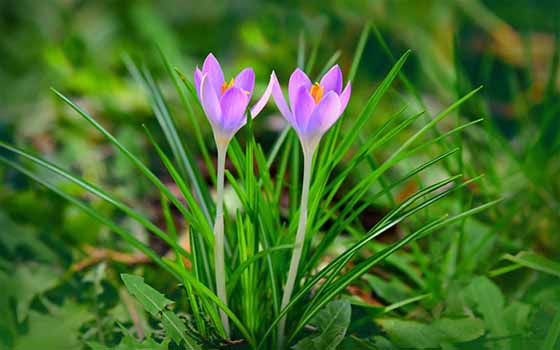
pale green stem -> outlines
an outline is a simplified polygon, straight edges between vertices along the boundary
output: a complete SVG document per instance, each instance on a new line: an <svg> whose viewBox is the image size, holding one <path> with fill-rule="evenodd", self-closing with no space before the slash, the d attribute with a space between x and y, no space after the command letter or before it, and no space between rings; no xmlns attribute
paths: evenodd
<svg viewBox="0 0 560 350"><path fill-rule="evenodd" d="M217 191L216 214L214 229L215 242L214 247L215 272L217 293L220 300L227 306L226 284L225 277L224 250L224 215L223 211L224 191L224 183L225 161L228 143L217 142ZM220 315L227 338L230 334L228 317L224 311L220 309Z"/></svg>
<svg viewBox="0 0 560 350"><path fill-rule="evenodd" d="M299 221L287 279L281 304L281 311L289 304L297 276L298 269L305 237L307 221L308 198L312 168L312 160L315 147L303 147L304 161L303 179L301 199ZM278 349L283 350L285 339L285 329L287 314L280 320L278 327Z"/></svg>

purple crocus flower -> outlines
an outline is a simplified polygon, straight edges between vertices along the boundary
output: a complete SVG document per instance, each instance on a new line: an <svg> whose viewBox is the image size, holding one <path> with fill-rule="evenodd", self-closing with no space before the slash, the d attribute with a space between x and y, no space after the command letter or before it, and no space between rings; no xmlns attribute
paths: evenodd
<svg viewBox="0 0 560 350"><path fill-rule="evenodd" d="M271 77L272 95L281 113L293 127L299 136L303 151L304 167L299 221L297 230L288 273L281 304L281 309L285 308L289 303L294 286L301 257L307 224L307 216L308 198L312 168L312 160L314 152L322 136L338 119L347 106L351 93L351 86L349 82L342 91L343 83L342 73L339 66L335 64L323 77L319 83L313 84L306 74L298 68L291 75L288 86L289 106L286 101L274 71ZM279 349L284 349L286 315L278 322Z"/></svg>
<svg viewBox="0 0 560 350"><path fill-rule="evenodd" d="M227 306L227 296L225 279L224 236L224 214L223 210L224 194L224 180L226 153L230 141L233 136L246 122L246 114L253 92L255 81L255 74L251 68L245 68L234 78L226 82L220 65L212 53L206 57L201 71L197 66L194 75L194 80L199 100L206 115L211 123L217 148L217 186L216 213L214 225L214 252L216 287L217 294L223 304ZM260 100L249 110L252 118L256 117L268 102L272 88L272 79ZM229 322L228 317L224 310L220 310L220 315L225 333L229 338Z"/></svg>
<svg viewBox="0 0 560 350"><path fill-rule="evenodd" d="M245 114L253 93L255 81L255 75L252 68L245 68L234 78L228 81L224 80L224 75L220 65L214 55L211 53L206 57L201 71L197 66L194 75L194 80L199 99L204 111L212 125L217 142L228 142L233 136L246 122L246 118ZM261 98L251 109L250 112L253 118L257 116L267 103L270 96L272 84L269 85Z"/></svg>
<svg viewBox="0 0 560 350"><path fill-rule="evenodd" d="M347 106L351 93L351 85L349 81L343 91L343 80L342 73L338 65L334 65L322 78L319 83L313 84L306 74L298 68L291 75L288 86L289 106L286 102L276 75L272 73L272 95L281 113L295 129L301 141L304 148L315 148L321 137L338 119Z"/></svg>

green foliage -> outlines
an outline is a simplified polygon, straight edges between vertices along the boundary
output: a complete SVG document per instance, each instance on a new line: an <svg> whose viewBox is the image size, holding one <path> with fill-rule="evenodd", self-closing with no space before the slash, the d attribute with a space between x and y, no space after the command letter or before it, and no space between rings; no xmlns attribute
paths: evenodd
<svg viewBox="0 0 560 350"><path fill-rule="evenodd" d="M480 337L484 334L484 323L478 319L461 318L463 319L441 319L436 321L431 324L424 324L419 322L394 319L381 319L377 320L384 332L388 334L393 343L397 346L403 348L421 349L434 348L453 348L451 346L459 343L472 341Z"/></svg>
<svg viewBox="0 0 560 350"><path fill-rule="evenodd" d="M67 303L59 307L52 307L46 315L32 310L29 316L29 328L26 334L18 337L13 348L16 350L41 349L52 350L58 349L65 350L80 350L82 346L78 332L81 325L93 317L86 308L80 305L72 303Z"/></svg>
<svg viewBox="0 0 560 350"><path fill-rule="evenodd" d="M311 335L299 341L293 348L299 350L309 349L310 350L317 350L321 349L328 350L332 350L337 349L338 345L342 342L350 324L351 314L351 307L349 302L344 300L338 300L330 303L323 309L315 315L314 319L310 322L311 325L318 328L316 334Z"/></svg>
<svg viewBox="0 0 560 350"><path fill-rule="evenodd" d="M123 338L119 344L115 347L110 348L110 350L167 350L169 345L169 341L165 341L161 343L156 342L153 338L147 338L143 340L139 340L134 337L128 333L125 333ZM108 350L107 346L97 343L93 342L89 342L88 345L92 350Z"/></svg>
<svg viewBox="0 0 560 350"><path fill-rule="evenodd" d="M342 6L335 1L310 1L304 6L276 2L221 4L122 2L21 1L16 5L0 4L0 98L3 102L0 124L0 261L0 349L171 349L276 348L275 324L287 313L289 345L302 348L379 349L409 348L556 349L560 346L559 187L558 79L560 50L556 22L557 2L426 1L415 5L406 1L350 2ZM286 310L279 306L296 228L301 181L301 157L297 136L278 121L274 107L239 131L229 150L226 177L226 261L229 308L215 295L212 227L215 174L212 136L191 80L192 69L209 50L223 59L226 77L241 67L253 66L257 74L256 95L263 90L272 67L284 82L296 64L315 79L337 62L352 82L353 94L347 112L322 141L314 162L308 229L294 295ZM227 312L235 330L226 340L218 310ZM127 276L132 300L122 287L121 273ZM47 93L50 86L56 87L55 98Z"/></svg>
<svg viewBox="0 0 560 350"><path fill-rule="evenodd" d="M173 302L144 282L144 278L128 274L122 274L121 277L128 291L139 301L146 311L147 311L154 317L160 318L164 329L169 337L176 343L179 344L183 341L188 350L193 350L199 348L191 338L187 334L187 328L182 320L176 314L165 308Z"/></svg>
<svg viewBox="0 0 560 350"><path fill-rule="evenodd" d="M521 266L525 267L550 274L560 278L560 263L557 262L532 252L522 251L513 256L508 254L503 258Z"/></svg>
<svg viewBox="0 0 560 350"><path fill-rule="evenodd" d="M131 294L137 298L137 299L148 312L153 316L157 316L168 305L172 304L173 302L153 288L145 283L142 277L126 274L122 274L121 277L126 287Z"/></svg>

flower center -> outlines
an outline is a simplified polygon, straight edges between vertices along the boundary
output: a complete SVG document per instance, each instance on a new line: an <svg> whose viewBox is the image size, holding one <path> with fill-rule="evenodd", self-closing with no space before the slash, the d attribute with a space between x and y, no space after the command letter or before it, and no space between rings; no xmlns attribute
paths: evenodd
<svg viewBox="0 0 560 350"><path fill-rule="evenodd" d="M234 83L234 78L230 78L232 79L228 82L224 82L221 87L221 94L223 95L229 88L233 87Z"/></svg>
<svg viewBox="0 0 560 350"><path fill-rule="evenodd" d="M310 93L313 98L315 102L315 104L318 104L320 101L323 95L324 91L324 87L319 84L320 83L316 83L312 85L310 89Z"/></svg>

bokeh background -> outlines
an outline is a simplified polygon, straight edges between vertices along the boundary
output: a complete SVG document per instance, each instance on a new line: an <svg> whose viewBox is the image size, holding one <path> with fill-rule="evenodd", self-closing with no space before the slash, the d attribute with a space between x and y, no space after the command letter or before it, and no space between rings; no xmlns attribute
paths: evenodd
<svg viewBox="0 0 560 350"><path fill-rule="evenodd" d="M228 77L246 65L254 67L257 77L257 91L263 91L273 68L284 83L299 61L314 62L311 76L317 76L330 59L335 59L347 75L360 34L368 22L371 30L353 86L353 97L344 123L350 123L393 63L407 49L413 50L401 77L384 98L363 134L371 133L393 113L407 104L410 111L426 109L428 118L474 88L483 85L483 90L461 109L459 118L463 123L483 116L485 122L467 130L461 140L468 176L487 175L477 191L487 198L505 197L487 220L469 229L482 233L481 258L470 268L483 272L495 266L496 258L504 254L531 251L554 261L560 260L560 35L560 3L556 0L484 0L266 1L151 1L4 0L0 2L0 140L23 147L77 173L127 199L132 204L157 218L158 196L117 152L94 130L56 98L49 88L53 87L74 99L159 173L164 173L140 125L158 129L146 95L126 68L127 58L150 69L163 89L187 146L197 148L191 125L197 121L211 150L213 145L210 129L201 113L192 119L183 108L161 61L158 47L188 76L210 51L221 60ZM98 298L67 274L68 268L88 255L88 247L106 245L111 236L99 223L14 171L0 165L0 276L9 296L19 296L17 303L8 298L1 303L4 310L17 309L16 320L2 316L0 331L7 349L17 343L17 324L31 315L35 320L26 324L36 330L53 321L29 310L45 308L37 296L46 292L52 303L66 295L77 294L85 300ZM267 149L284 124L271 103L255 125L258 139ZM500 281L501 288L523 295L536 277L515 274ZM80 317L87 314L75 303L60 320L70 329L80 326ZM114 209L92 198L92 205L109 213ZM557 277L540 281L542 288L558 282ZM58 182L66 191L81 193L70 184ZM456 125L457 118L442 124L443 129ZM131 222L124 224L140 234L144 233ZM352 175L362 179L367 167ZM557 286L548 293L560 296ZM129 249L116 242L112 248ZM420 121L410 132L423 126Z"/></svg>

